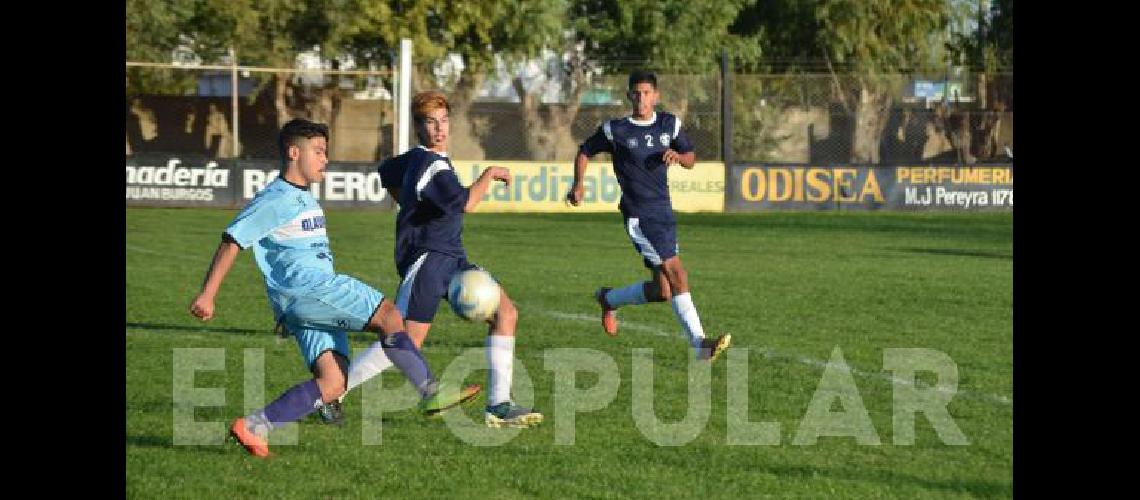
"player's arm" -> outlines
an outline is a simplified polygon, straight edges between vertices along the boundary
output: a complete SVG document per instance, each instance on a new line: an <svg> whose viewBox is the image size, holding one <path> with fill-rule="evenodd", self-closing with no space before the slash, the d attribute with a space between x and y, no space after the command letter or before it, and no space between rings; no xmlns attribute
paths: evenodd
<svg viewBox="0 0 1140 500"><path fill-rule="evenodd" d="M510 180L510 171L503 167L488 167L471 186L465 187L460 183L458 178L451 166L443 160L436 160L424 173L417 190L417 199L431 203L446 214L450 214L473 211L480 202L493 180L499 180L509 184Z"/></svg>
<svg viewBox="0 0 1140 500"><path fill-rule="evenodd" d="M695 148L685 132L681 128L679 120L676 124L676 131L670 148L666 150L663 156L663 160L666 165L672 165L678 163L683 167L687 169L692 169L695 163L696 158L695 153Z"/></svg>
<svg viewBox="0 0 1140 500"><path fill-rule="evenodd" d="M577 206L581 203L584 195L583 177L589 161L589 157L579 149L574 161L574 178L571 190L568 194L567 199L572 205Z"/></svg>
<svg viewBox="0 0 1140 500"><path fill-rule="evenodd" d="M509 186L511 180L509 169L497 166L492 166L486 168L479 177L469 188L469 194L464 208L464 212L472 212L481 201L483 196L489 188L492 181L497 180L502 181Z"/></svg>
<svg viewBox="0 0 1140 500"><path fill-rule="evenodd" d="M668 165L672 165L678 163L683 167L687 169L692 169L695 163L695 151L690 151L686 153L680 153L672 149L667 149L663 156L664 162Z"/></svg>
<svg viewBox="0 0 1140 500"><path fill-rule="evenodd" d="M612 152L612 145L611 138L607 130L607 124L602 124L593 135L580 145L574 161L574 178L572 186L567 195L567 201L576 207L582 202L584 194L584 188L583 184L585 171L588 164L589 158L600 152Z"/></svg>
<svg viewBox="0 0 1140 500"><path fill-rule="evenodd" d="M203 320L209 320L214 316L215 299L220 287L241 249L234 239L226 232L216 250L211 263L208 269L200 292L190 306L190 313Z"/></svg>
<svg viewBox="0 0 1140 500"><path fill-rule="evenodd" d="M224 279L242 248L248 248L286 221L291 220L296 214L296 209L282 210L281 205L259 193L238 215L224 231L222 235L222 240L216 250L207 272L200 292L190 305L190 314L207 321L213 317L215 298Z"/></svg>

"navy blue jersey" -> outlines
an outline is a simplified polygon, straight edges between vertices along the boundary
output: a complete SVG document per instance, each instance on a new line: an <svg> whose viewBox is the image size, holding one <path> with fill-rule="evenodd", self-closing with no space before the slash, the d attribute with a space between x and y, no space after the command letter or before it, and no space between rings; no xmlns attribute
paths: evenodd
<svg viewBox="0 0 1140 500"><path fill-rule="evenodd" d="M693 151L692 143L681 129L681 120L669 113L655 112L647 121L638 121L630 117L605 121L579 148L580 152L591 157L600 152L607 152L612 155L614 171L623 193L619 207L625 217L632 217L673 220L667 177L667 168L663 159L664 152L670 148L680 153L687 153Z"/></svg>
<svg viewBox="0 0 1140 500"><path fill-rule="evenodd" d="M396 227L395 258L397 270L402 278L419 256L429 250L464 259L466 255L461 238L464 210L469 197L469 189L462 186L449 160L446 156L419 146L387 161L380 167L382 183L386 188L385 170L390 179L394 179L399 170L403 170L399 193L399 209Z"/></svg>

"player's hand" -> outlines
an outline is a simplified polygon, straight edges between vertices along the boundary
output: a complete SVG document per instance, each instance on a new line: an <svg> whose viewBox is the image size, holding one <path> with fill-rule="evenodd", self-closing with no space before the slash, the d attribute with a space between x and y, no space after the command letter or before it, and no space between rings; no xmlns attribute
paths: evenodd
<svg viewBox="0 0 1140 500"><path fill-rule="evenodd" d="M214 315L215 304L213 298L202 295L198 295L190 306L189 310L191 314L203 320L203 321L210 320Z"/></svg>
<svg viewBox="0 0 1140 500"><path fill-rule="evenodd" d="M680 154L676 151L671 149L667 149L663 154L663 159L664 163L668 166L672 166L680 162Z"/></svg>
<svg viewBox="0 0 1140 500"><path fill-rule="evenodd" d="M506 184L509 185L511 181L511 175L509 169L505 167L493 166L485 169L482 175L488 175L492 179L501 181Z"/></svg>
<svg viewBox="0 0 1140 500"><path fill-rule="evenodd" d="M584 196L584 186L580 183L576 183L572 188L567 194L567 202L574 206L579 206Z"/></svg>

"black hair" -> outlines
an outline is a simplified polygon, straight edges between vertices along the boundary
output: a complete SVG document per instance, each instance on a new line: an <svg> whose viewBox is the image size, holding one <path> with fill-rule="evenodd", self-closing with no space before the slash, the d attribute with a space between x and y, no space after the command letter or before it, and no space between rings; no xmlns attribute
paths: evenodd
<svg viewBox="0 0 1140 500"><path fill-rule="evenodd" d="M296 140L300 138L310 139L319 136L323 136L328 142L329 136L329 130L326 124L318 123L303 119L298 118L290 121L283 126L280 131L278 137L278 142L279 152L284 165L288 162L288 155L287 151L290 146L296 144Z"/></svg>
<svg viewBox="0 0 1140 500"><path fill-rule="evenodd" d="M633 90L636 85L640 83L650 83L655 90L657 87L657 80L656 75L652 72L641 70L634 70L629 77L628 89Z"/></svg>

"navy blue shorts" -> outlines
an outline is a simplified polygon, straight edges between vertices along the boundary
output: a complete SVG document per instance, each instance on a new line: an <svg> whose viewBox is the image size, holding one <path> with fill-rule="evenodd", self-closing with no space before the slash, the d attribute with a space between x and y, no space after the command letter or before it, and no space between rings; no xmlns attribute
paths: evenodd
<svg viewBox="0 0 1140 500"><path fill-rule="evenodd" d="M455 273L479 267L464 259L428 250L412 264L400 285L397 294L396 304L404 319L429 324L433 319L441 299L446 299L447 289L451 278Z"/></svg>
<svg viewBox="0 0 1140 500"><path fill-rule="evenodd" d="M626 231L634 247L643 258L644 265L651 270L661 266L664 261L678 254L679 250L676 234L676 222L672 220L662 221L632 217L625 217L625 223Z"/></svg>

